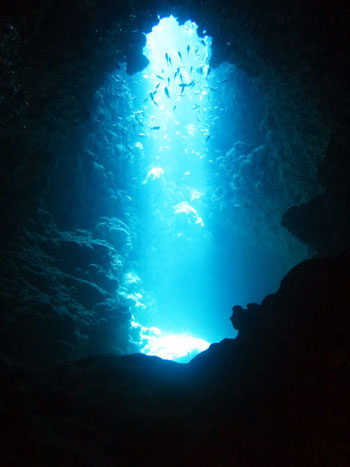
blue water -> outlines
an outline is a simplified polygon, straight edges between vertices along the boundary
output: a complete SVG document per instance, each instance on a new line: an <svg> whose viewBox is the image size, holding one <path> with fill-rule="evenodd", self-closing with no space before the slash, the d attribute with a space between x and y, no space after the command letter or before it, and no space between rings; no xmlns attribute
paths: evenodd
<svg viewBox="0 0 350 467"><path fill-rule="evenodd" d="M125 262L123 279L117 292L133 313L132 334L144 353L184 361L213 342L236 335L229 320L232 304L260 301L266 294L275 290L287 268L261 249L261 238L247 237L235 226L243 223L242 204L235 182L235 169L246 154L262 142L258 127L262 117L262 100L255 89L234 65L225 63L213 70L210 65L212 39L205 34L199 35L197 25L189 20L181 26L174 17L161 19L147 36L143 52L150 64L139 73L129 76L124 67L115 71L96 95L96 109L95 122L101 129L89 143L92 153L103 154L104 166L114 178L123 202L115 217L121 217L131 230L132 247Z"/></svg>

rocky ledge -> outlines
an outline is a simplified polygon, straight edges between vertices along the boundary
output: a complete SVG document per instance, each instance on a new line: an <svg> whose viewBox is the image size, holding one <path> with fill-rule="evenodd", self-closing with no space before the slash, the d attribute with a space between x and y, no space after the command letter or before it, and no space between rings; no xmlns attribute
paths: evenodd
<svg viewBox="0 0 350 467"><path fill-rule="evenodd" d="M277 293L266 297L261 305L249 304L246 310L235 305L232 320L239 333L237 339L227 339L211 347L185 365L137 354L123 357L107 354L58 365L35 373L13 366L2 358L0 367L1 383L0 415L3 429L0 443L2 465L135 465L288 466L346 466L349 455L346 433L349 413L347 373L349 348L347 317L350 299L350 251L337 256L308 260L291 270L283 280Z"/></svg>

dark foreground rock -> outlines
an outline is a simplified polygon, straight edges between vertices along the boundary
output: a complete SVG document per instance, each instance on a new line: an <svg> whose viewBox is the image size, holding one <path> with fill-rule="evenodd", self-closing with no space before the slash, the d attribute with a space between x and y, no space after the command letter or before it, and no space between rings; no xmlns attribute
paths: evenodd
<svg viewBox="0 0 350 467"><path fill-rule="evenodd" d="M292 233L304 243L310 246L312 250L322 255L338 253L348 247L350 235L350 183L349 179L350 173L349 143L350 137L348 129L350 118L349 113L343 117L342 130L338 130L331 139L326 152L326 156L318 168L318 179L323 188L323 192L307 202L297 206L293 206L286 211L282 219L282 224Z"/></svg>
<svg viewBox="0 0 350 467"><path fill-rule="evenodd" d="M348 251L340 256L306 261L292 270L282 282L278 292L267 297L260 306L250 305L247 310L235 308L234 324L240 330L237 340L228 339L214 345L185 365L137 354L121 357L108 354L59 365L35 374L13 367L2 359L0 368L1 382L0 408L2 432L0 444L1 465L84 465L161 466L170 465L251 466L346 466L349 458L347 431L349 413L347 372L349 347L347 319L350 299L350 255Z"/></svg>

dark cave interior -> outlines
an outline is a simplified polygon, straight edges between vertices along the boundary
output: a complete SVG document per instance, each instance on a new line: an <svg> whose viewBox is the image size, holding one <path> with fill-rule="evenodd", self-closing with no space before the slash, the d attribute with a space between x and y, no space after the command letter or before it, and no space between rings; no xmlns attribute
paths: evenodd
<svg viewBox="0 0 350 467"><path fill-rule="evenodd" d="M346 2L266 0L230 1L129 1L122 4L111 0L36 0L28 4L15 0L0 4L0 80L1 200L0 319L1 419L7 431L1 441L1 465L271 465L346 466L350 455L346 437L349 409L346 378L349 344L346 322L350 286L350 247L349 72L348 59L350 10ZM177 18L164 37L153 35L161 18Z"/></svg>

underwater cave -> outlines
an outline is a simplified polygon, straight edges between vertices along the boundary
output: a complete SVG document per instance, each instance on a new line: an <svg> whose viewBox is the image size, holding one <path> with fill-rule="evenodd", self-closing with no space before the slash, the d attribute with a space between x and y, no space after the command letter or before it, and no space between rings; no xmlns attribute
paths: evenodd
<svg viewBox="0 0 350 467"><path fill-rule="evenodd" d="M186 450L176 449L169 465L199 465L202 459L216 466L218 452L224 453L221 465L265 465L259 456L270 455L270 465L309 465L337 465L325 446L337 445L338 459L343 459L344 446L329 432L340 433L343 428L333 397L342 402L342 373L347 344L344 314L348 303L350 218L349 112L348 9L340 2L235 1L115 2L111 0L36 1L30 6L16 0L0 5L0 102L2 162L1 170L0 365L3 381L1 413L11 423L6 443L14 447L6 459L11 463L30 443L31 465L48 465L56 455L63 465L113 465L164 465L164 457L180 433ZM84 428L81 438L66 430L67 420ZM330 405L326 417L315 416L322 400ZM286 432L299 435L296 446L287 444ZM271 435L277 447L273 455L264 441ZM100 412L93 424L89 418L97 406ZM250 451L250 435L258 448ZM22 425L21 406L27 417ZM54 415L49 422L48 406Z"/></svg>
<svg viewBox="0 0 350 467"><path fill-rule="evenodd" d="M144 44L137 49L140 72L130 72L126 59L107 75L102 86L95 93L88 123L81 126L76 145L80 145L82 170L76 181L76 196L85 206L67 215L67 199L57 200L54 193L54 203L62 202L61 225L70 229L74 226L93 231L93 237L114 246L117 254L108 266L108 281L113 275L119 286L111 289L108 304L127 308L130 314L128 346L115 340L115 349L124 353L138 349L145 353L186 362L209 344L236 335L229 320L233 303L261 302L264 297L278 288L279 282L290 268L308 256L307 249L282 227L280 220L285 209L318 193L314 158L310 160L306 138L297 133L298 102L283 115L283 129L268 121L271 89L264 93L257 81L231 62L222 62L215 66L211 66L212 38L190 20L179 23L174 16L159 19L149 32L143 32ZM90 264L84 272L90 283L95 281L96 265ZM313 151L320 156L328 139L326 131ZM323 130L321 118L315 118L312 124L319 133ZM314 115L316 111L310 103L310 110L298 95L300 105ZM303 178L293 172L295 164L304 169ZM68 166L64 169L62 185L67 186ZM298 154L298 160L285 160L288 153ZM70 151L70 136L61 151ZM289 141L290 134L297 134L295 141ZM90 176L85 183L87 168Z"/></svg>

